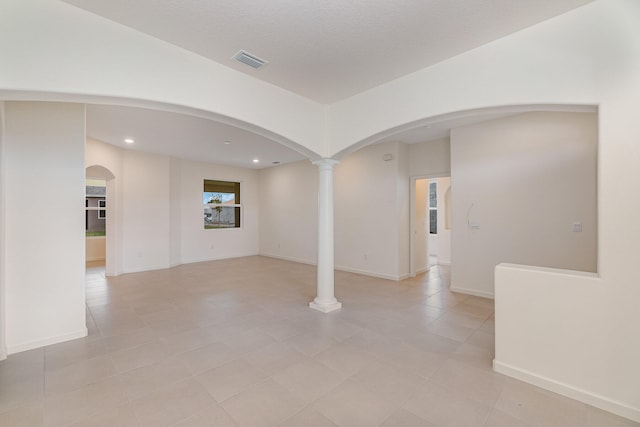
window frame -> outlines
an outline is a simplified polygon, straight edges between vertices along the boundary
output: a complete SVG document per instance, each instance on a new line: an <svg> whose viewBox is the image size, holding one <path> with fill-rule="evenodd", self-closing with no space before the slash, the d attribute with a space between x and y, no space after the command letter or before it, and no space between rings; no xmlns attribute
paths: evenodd
<svg viewBox="0 0 640 427"><path fill-rule="evenodd" d="M204 179L203 181L203 226L203 231L214 230L235 230L244 228L244 210L242 202L243 181L235 181L215 179ZM222 208L233 208L235 217L234 226L211 226L207 227L205 208L210 207L212 210L219 207ZM204 203L204 194L208 194L214 193L229 194L234 193L236 203ZM238 188L233 191L206 191L207 185L208 180L210 186L214 186L214 183L220 183L221 186L232 184Z"/></svg>

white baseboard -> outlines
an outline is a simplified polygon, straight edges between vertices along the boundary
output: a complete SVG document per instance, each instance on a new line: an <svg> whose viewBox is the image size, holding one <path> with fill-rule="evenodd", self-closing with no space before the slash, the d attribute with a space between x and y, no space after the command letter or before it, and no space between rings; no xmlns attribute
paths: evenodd
<svg viewBox="0 0 640 427"><path fill-rule="evenodd" d="M313 261L305 260L292 257L289 257L271 254L261 253L258 255L270 258L278 259L309 265L317 265L317 263Z"/></svg>
<svg viewBox="0 0 640 427"><path fill-rule="evenodd" d="M390 280L397 281L404 280L410 276L407 274L400 276L395 276L377 273L343 266L339 266L335 265L335 270L353 273L367 276L385 279ZM295 258L276 255L270 254L261 253L260 256L262 256L294 262L310 265L316 266L317 262L308 261Z"/></svg>
<svg viewBox="0 0 640 427"><path fill-rule="evenodd" d="M11 346L8 346L7 351L9 355L46 346L63 342L79 338L85 337L89 334L87 328L84 328L78 331L70 333L48 338L36 340Z"/></svg>
<svg viewBox="0 0 640 427"><path fill-rule="evenodd" d="M167 264L168 265L157 265L141 267L123 268L121 272L117 275L124 274L129 274L134 273L145 272L170 268L171 267Z"/></svg>
<svg viewBox="0 0 640 427"><path fill-rule="evenodd" d="M183 259L181 263L176 265L189 264L203 262L222 260L226 259L239 258L260 255L256 252L248 252L246 253L240 253L226 254L222 256L217 256L205 257L197 258Z"/></svg>
<svg viewBox="0 0 640 427"><path fill-rule="evenodd" d="M336 270L348 272L367 276L385 279L395 281L399 281L409 277L408 274L400 276L396 276L384 274L377 273L353 268L341 266L335 266Z"/></svg>
<svg viewBox="0 0 640 427"><path fill-rule="evenodd" d="M428 267L427 267L420 269L416 270L416 275L421 274L428 272L430 268Z"/></svg>
<svg viewBox="0 0 640 427"><path fill-rule="evenodd" d="M495 298L493 293L482 291L480 291L472 289L462 288L451 286L449 289L454 292L486 298L493 299Z"/></svg>
<svg viewBox="0 0 640 427"><path fill-rule="evenodd" d="M636 408L621 402L560 382L554 380L498 361L494 359L493 364L494 371L520 380L559 394L579 401L629 419L640 423L640 408Z"/></svg>
<svg viewBox="0 0 640 427"><path fill-rule="evenodd" d="M86 257L86 262L97 261L105 261L105 257Z"/></svg>

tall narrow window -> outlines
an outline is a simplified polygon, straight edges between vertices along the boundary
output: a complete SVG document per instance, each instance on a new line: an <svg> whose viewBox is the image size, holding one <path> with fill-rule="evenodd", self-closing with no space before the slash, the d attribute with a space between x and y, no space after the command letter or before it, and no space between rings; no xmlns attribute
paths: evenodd
<svg viewBox="0 0 640 427"><path fill-rule="evenodd" d="M241 212L240 183L236 182L212 180L204 180L203 202L204 210L204 229L237 228L241 228Z"/></svg>
<svg viewBox="0 0 640 427"><path fill-rule="evenodd" d="M430 234L437 234L437 183L433 180L429 185L429 214Z"/></svg>

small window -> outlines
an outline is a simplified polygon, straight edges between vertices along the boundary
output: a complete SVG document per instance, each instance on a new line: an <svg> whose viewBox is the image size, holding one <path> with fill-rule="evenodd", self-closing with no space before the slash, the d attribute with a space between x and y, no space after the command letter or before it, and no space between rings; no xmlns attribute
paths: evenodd
<svg viewBox="0 0 640 427"><path fill-rule="evenodd" d="M241 212L240 183L236 182L212 180L204 180L203 202L204 214L204 229L237 228L241 228Z"/></svg>
<svg viewBox="0 0 640 427"><path fill-rule="evenodd" d="M98 210L98 218L101 219L106 219L106 210L102 209L103 210ZM106 208L106 200L98 200L98 207L101 208Z"/></svg>
<svg viewBox="0 0 640 427"><path fill-rule="evenodd" d="M435 181L431 181L429 185L429 220L430 234L437 234L437 184Z"/></svg>

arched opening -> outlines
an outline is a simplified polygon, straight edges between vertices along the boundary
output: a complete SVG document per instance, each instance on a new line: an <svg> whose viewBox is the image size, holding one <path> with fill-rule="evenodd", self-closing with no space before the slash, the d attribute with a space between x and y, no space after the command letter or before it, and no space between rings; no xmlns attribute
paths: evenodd
<svg viewBox="0 0 640 427"><path fill-rule="evenodd" d="M93 165L86 168L85 205L85 236L86 240L85 253L85 264L88 269L93 268L104 271L106 275L115 275L115 246L116 226L114 209L111 209L115 203L115 175L106 167L99 165Z"/></svg>

